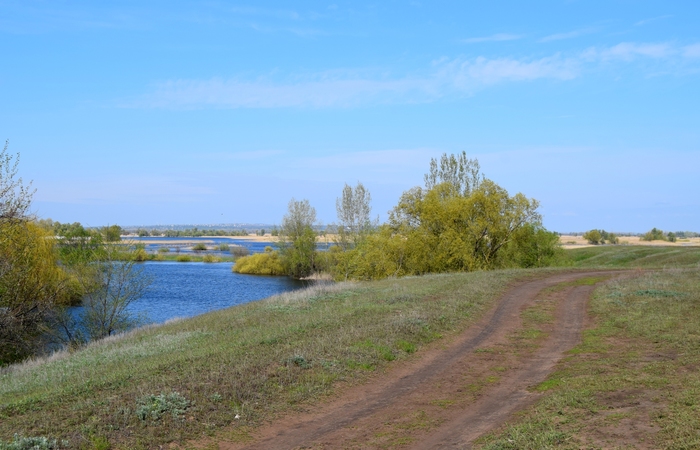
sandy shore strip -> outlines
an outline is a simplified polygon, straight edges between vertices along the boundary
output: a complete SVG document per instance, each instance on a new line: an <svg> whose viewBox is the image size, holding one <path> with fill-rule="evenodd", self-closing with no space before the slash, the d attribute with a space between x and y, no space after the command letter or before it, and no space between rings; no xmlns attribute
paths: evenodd
<svg viewBox="0 0 700 450"><path fill-rule="evenodd" d="M654 246L673 246L677 247L690 246L700 246L700 239L699 237L683 239L679 238L676 242L660 241L642 241L639 236L618 236L619 240L619 245L631 245ZM588 243L588 241L581 236L565 235L560 235L560 242L565 249L589 247L594 245Z"/></svg>

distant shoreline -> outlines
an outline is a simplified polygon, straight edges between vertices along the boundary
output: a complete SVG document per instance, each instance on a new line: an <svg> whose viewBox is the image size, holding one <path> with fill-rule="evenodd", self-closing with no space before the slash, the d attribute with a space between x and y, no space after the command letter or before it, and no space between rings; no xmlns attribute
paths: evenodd
<svg viewBox="0 0 700 450"><path fill-rule="evenodd" d="M697 237L684 239L679 239L675 242L662 241L658 240L654 241L642 241L639 236L618 236L619 240L619 245L657 246L685 247L690 246L700 246L700 238ZM560 243L564 249L570 249L597 246L588 243L588 241L581 236L565 235L560 235Z"/></svg>

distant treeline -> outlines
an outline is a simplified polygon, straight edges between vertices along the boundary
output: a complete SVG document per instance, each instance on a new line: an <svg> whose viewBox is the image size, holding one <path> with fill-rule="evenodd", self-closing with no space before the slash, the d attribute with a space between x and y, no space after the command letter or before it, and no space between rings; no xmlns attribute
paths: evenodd
<svg viewBox="0 0 700 450"><path fill-rule="evenodd" d="M36 222L39 226L59 237L82 235L91 231L101 234L109 241L118 241L120 236L129 235L136 235L139 237L191 237L214 236L246 236L253 234L260 236L267 234L274 236L278 236L278 231L276 227L268 230L263 228L250 230L246 229L200 229L196 227L185 229L167 229L123 228L118 225L113 225L102 227L84 227L80 222L66 223L55 221L48 219L41 219Z"/></svg>
<svg viewBox="0 0 700 450"><path fill-rule="evenodd" d="M692 231L677 231L673 232L665 233L675 235L676 238L685 239L691 238L700 237L700 233ZM619 237L621 236L630 237L628 236L643 237L648 236L650 232L642 233L619 232L614 234ZM561 235L578 236L583 236L587 233L589 233L589 231L585 232L557 233Z"/></svg>

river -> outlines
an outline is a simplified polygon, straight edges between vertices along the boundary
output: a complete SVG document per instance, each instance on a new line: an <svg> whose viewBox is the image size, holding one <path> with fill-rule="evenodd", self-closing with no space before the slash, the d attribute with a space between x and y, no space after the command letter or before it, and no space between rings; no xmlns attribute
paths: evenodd
<svg viewBox="0 0 700 450"><path fill-rule="evenodd" d="M232 273L232 262L216 263L154 261L137 264L151 280L151 284L143 296L129 305L128 310L132 315L142 318L146 323L161 323L176 317L190 317L207 312L266 298L273 295L302 288L310 283L277 276L257 276ZM219 244L241 245L247 248L252 253L262 252L267 245L274 245L268 242L245 241L228 238L151 238L134 239L134 242L142 242L150 252L154 252L160 247L170 247L184 253L190 253L192 242L208 241L210 248ZM228 256L229 252L220 252L210 249L207 253ZM82 307L71 308L71 314L79 314Z"/></svg>

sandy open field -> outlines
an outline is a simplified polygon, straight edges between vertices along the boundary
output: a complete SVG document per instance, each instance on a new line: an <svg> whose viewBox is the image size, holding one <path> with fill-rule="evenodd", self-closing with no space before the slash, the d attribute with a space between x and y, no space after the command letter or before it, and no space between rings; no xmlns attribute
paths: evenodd
<svg viewBox="0 0 700 450"><path fill-rule="evenodd" d="M619 236L620 245L637 245L660 246L700 246L700 238L678 239L675 243L663 241L641 241L639 236ZM563 247L567 249L591 246L582 236L562 235L560 237L560 241Z"/></svg>

